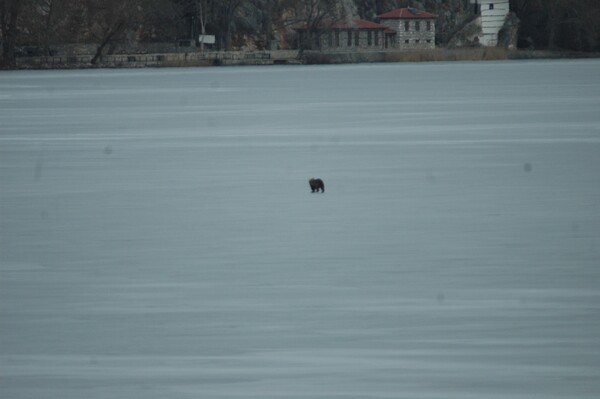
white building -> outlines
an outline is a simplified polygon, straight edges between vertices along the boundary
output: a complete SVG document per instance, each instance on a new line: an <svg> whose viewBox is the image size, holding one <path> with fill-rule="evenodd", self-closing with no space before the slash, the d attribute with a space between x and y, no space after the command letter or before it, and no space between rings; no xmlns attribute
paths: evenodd
<svg viewBox="0 0 600 399"><path fill-rule="evenodd" d="M483 35L480 39L480 44L484 46L496 46L498 41L498 33L502 27L509 12L509 0L470 0L470 2L473 6L476 14L480 15Z"/></svg>

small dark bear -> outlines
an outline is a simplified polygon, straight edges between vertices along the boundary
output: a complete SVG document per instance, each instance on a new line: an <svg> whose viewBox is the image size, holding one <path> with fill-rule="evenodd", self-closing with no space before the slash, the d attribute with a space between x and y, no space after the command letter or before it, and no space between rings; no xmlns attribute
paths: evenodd
<svg viewBox="0 0 600 399"><path fill-rule="evenodd" d="M322 192L324 192L324 183L320 178L314 179L316 178L311 178L309 181L309 183L311 190L312 193L321 191Z"/></svg>

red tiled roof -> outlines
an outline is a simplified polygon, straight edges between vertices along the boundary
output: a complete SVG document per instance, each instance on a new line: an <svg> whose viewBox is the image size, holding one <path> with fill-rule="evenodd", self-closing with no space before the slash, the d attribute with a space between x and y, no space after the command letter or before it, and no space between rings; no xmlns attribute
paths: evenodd
<svg viewBox="0 0 600 399"><path fill-rule="evenodd" d="M359 19L356 20L353 20L349 25L347 22L343 22L339 25L344 25L338 27L346 29L348 28L365 29L390 29L385 25L365 20Z"/></svg>
<svg viewBox="0 0 600 399"><path fill-rule="evenodd" d="M377 16L378 18L383 19L434 19L438 17L433 14L423 11L412 8L400 8Z"/></svg>

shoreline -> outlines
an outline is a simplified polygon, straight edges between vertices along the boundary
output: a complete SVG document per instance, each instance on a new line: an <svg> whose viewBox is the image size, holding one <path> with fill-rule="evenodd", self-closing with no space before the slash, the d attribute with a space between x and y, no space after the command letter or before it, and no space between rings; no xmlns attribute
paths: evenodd
<svg viewBox="0 0 600 399"><path fill-rule="evenodd" d="M16 67L3 67L2 70L37 70L143 68L228 66L261 65L297 65L344 64L402 62L484 61L551 59L577 59L600 58L600 54L563 51L537 50L508 50L496 47L481 47L477 48L438 48L431 50L406 50L334 52L287 50L257 51L215 51L174 53L105 55L97 65L91 65L92 55L73 55L42 57L18 57Z"/></svg>

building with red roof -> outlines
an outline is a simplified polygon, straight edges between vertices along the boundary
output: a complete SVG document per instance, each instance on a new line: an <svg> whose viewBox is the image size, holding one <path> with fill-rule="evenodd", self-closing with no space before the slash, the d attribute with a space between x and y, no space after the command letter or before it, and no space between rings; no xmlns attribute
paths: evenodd
<svg viewBox="0 0 600 399"><path fill-rule="evenodd" d="M380 19L434 19L438 17L433 14L413 8L401 8L399 9L393 10L383 14L376 16Z"/></svg>
<svg viewBox="0 0 600 399"><path fill-rule="evenodd" d="M437 16L428 12L412 8L400 8L377 16L383 25L396 32L394 39L394 47L402 49L431 49L435 48L435 21Z"/></svg>
<svg viewBox="0 0 600 399"><path fill-rule="evenodd" d="M436 16L427 12L409 8L401 8L377 16L381 23L358 19L347 21L333 21L325 22L310 30L306 25L294 28L298 34L299 47L331 51L405 49L427 49L435 47L435 22Z"/></svg>
<svg viewBox="0 0 600 399"><path fill-rule="evenodd" d="M305 26L296 27L300 47L315 49L348 51L349 50L382 50L388 47L390 41L388 36L394 33L385 25L361 19L356 19L351 21L344 21L326 22L311 31Z"/></svg>

